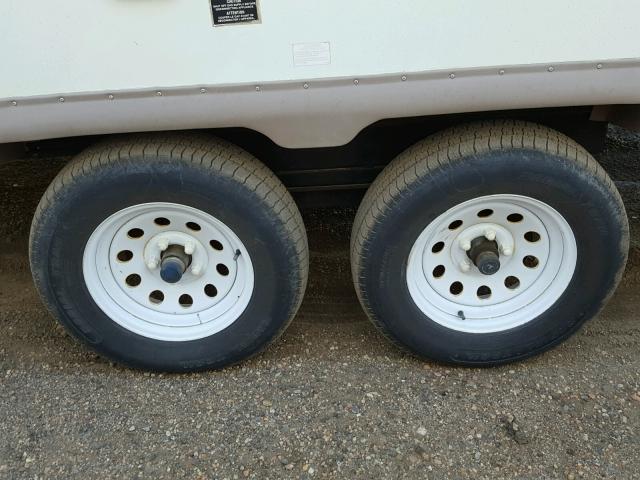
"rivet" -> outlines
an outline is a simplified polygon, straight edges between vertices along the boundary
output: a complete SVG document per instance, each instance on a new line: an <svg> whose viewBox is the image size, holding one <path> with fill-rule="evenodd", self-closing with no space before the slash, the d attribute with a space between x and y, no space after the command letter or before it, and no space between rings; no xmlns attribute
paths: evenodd
<svg viewBox="0 0 640 480"><path fill-rule="evenodd" d="M255 89L256 92L260 92L261 91L261 87L260 86L256 86Z"/></svg>
<svg viewBox="0 0 640 480"><path fill-rule="evenodd" d="M596 68L598 69L602 69L603 67L603 65L601 64L597 64Z"/></svg>
<svg viewBox="0 0 640 480"><path fill-rule="evenodd" d="M554 70L555 70L553 66L549 66L551 67L548 67L547 71L550 72L554 72Z"/></svg>
<svg viewBox="0 0 640 480"><path fill-rule="evenodd" d="M157 91L156 94L156 96L161 96L163 95L162 91Z"/></svg>
<svg viewBox="0 0 640 480"><path fill-rule="evenodd" d="M14 105L14 107L18 105L17 101L12 101L10 102L13 107Z"/></svg>
<svg viewBox="0 0 640 480"><path fill-rule="evenodd" d="M501 69L503 70L499 70L499 75L503 75L505 74L505 70Z"/></svg>
<svg viewBox="0 0 640 480"><path fill-rule="evenodd" d="M354 82L353 80L354 85L358 85L359 84L359 80L358 79L354 79Z"/></svg>
<svg viewBox="0 0 640 480"><path fill-rule="evenodd" d="M107 100L114 100L114 98L115 98L113 94L109 94L107 98L109 99Z"/></svg>
<svg viewBox="0 0 640 480"><path fill-rule="evenodd" d="M303 86L304 89L308 89L309 88L309 84L307 83L306 82Z"/></svg>
<svg viewBox="0 0 640 480"><path fill-rule="evenodd" d="M407 81L407 76L405 75L404 74L401 78L401 80L404 81L402 82Z"/></svg>
<svg viewBox="0 0 640 480"><path fill-rule="evenodd" d="M207 92L206 88L201 88L200 91L201 95L202 94L208 93Z"/></svg>
<svg viewBox="0 0 640 480"><path fill-rule="evenodd" d="M63 97L61 97L57 100L61 103L64 103L65 102L65 98Z"/></svg>
<svg viewBox="0 0 640 480"><path fill-rule="evenodd" d="M452 72L449 76L450 79L455 79L456 77L457 76L453 73Z"/></svg>

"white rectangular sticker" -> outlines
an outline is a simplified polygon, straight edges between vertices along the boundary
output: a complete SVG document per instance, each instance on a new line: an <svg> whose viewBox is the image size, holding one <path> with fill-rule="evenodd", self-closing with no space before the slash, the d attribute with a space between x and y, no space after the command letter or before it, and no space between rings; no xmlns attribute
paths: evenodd
<svg viewBox="0 0 640 480"><path fill-rule="evenodd" d="M293 44L293 59L295 67L304 66L308 66L329 65L331 62L330 42L315 42L313 43L303 43Z"/></svg>

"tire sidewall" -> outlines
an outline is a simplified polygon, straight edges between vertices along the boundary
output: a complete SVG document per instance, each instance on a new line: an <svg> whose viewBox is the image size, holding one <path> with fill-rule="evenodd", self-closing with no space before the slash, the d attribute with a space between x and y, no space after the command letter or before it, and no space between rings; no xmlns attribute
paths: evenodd
<svg viewBox="0 0 640 480"><path fill-rule="evenodd" d="M500 363L530 356L547 349L565 339L599 311L617 284L619 273L626 263L628 230L624 208L618 196L592 175L568 159L535 150L513 150L488 152L463 158L420 178L390 204L384 215L384 220L373 227L365 247L367 254L361 267L363 301L379 325L395 339L417 354L446 362L472 364ZM545 312L524 325L505 331L481 334L464 333L447 328L428 318L416 305L409 292L407 282L407 263L412 246L424 229L441 214L454 206L478 197L496 194L510 194L527 196L543 202L557 210L567 221L573 230L578 247L576 268L569 284L559 299Z"/></svg>

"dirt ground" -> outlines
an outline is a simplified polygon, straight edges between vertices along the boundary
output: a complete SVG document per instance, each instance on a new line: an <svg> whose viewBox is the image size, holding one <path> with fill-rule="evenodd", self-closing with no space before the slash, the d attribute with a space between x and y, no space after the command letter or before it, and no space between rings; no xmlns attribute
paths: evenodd
<svg viewBox="0 0 640 480"><path fill-rule="evenodd" d="M640 136L611 128L606 150L598 157L615 179L627 204L633 235L631 257L623 283L604 312L563 346L530 361L494 369L454 368L422 362L392 347L369 324L358 303L349 277L348 241L353 209L304 211L312 254L310 281L303 307L283 338L259 357L224 371L185 375L155 375L118 367L92 354L67 335L45 311L35 293L28 268L27 239L32 212L46 186L67 158L37 158L0 165L0 478L191 478L195 479L360 478L640 478L640 294L640 188L637 164L640 159Z"/></svg>

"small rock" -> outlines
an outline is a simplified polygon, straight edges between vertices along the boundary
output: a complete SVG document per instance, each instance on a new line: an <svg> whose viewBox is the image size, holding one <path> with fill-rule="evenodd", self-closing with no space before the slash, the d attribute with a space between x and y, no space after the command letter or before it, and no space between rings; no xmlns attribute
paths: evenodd
<svg viewBox="0 0 640 480"><path fill-rule="evenodd" d="M516 431L514 435L515 442L521 445L524 445L529 443L529 438L521 431Z"/></svg>
<svg viewBox="0 0 640 480"><path fill-rule="evenodd" d="M529 438L522 429L522 426L515 421L515 417L510 414L502 418L502 422L505 428L508 435L513 438L515 442L522 445L529 443Z"/></svg>
<svg viewBox="0 0 640 480"><path fill-rule="evenodd" d="M428 432L426 428L422 426L421 425L416 431L417 434L421 436L426 436Z"/></svg>

